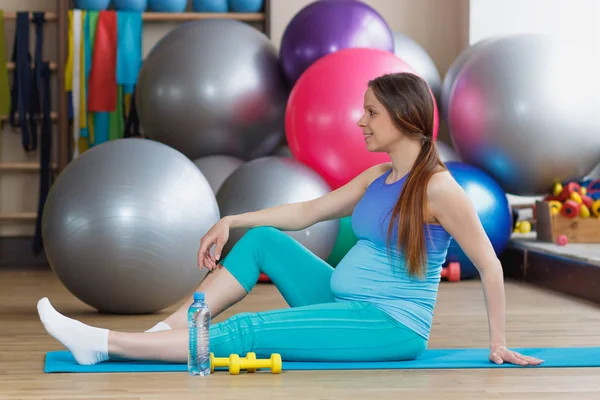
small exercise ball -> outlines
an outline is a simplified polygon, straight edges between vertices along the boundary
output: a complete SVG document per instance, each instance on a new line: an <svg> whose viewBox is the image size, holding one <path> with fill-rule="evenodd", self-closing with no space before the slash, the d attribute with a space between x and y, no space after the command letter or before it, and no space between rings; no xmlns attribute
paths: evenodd
<svg viewBox="0 0 600 400"><path fill-rule="evenodd" d="M468 47L460 53L458 57L455 59L446 73L442 82L440 104L439 103L440 111L440 118L447 122L448 120L448 110L450 98L450 94L456 79L456 77L463 67L470 59L475 52L481 47L494 40L494 38L489 38L480 41Z"/></svg>
<svg viewBox="0 0 600 400"><path fill-rule="evenodd" d="M295 83L303 72L316 61L322 57L340 50L350 48L370 48L393 52L394 48L393 34L383 17L369 5L361 1L355 0L320 0L307 5L295 14L285 29L282 37L280 50L282 67L288 80L291 84Z"/></svg>
<svg viewBox="0 0 600 400"><path fill-rule="evenodd" d="M229 0L229 6L233 12L248 13L258 13L263 9L264 5L264 0Z"/></svg>
<svg viewBox="0 0 600 400"><path fill-rule="evenodd" d="M166 35L150 52L140 70L136 92L137 107L141 125L146 136L177 149L192 160L209 155L227 155L245 160L257 158L268 155L281 143L284 136L284 123L286 102L289 94L289 88L281 72L277 51L265 34L243 22L227 19L207 19L183 24Z"/></svg>
<svg viewBox="0 0 600 400"><path fill-rule="evenodd" d="M70 163L53 184L44 207L42 231L46 255L53 270L64 285L75 297L102 312L124 314L139 314L155 312L175 304L193 291L203 279L207 271L198 268L197 255L200 239L220 217L215 197L207 181L194 163L172 148L154 141L130 138L111 141L90 149Z"/></svg>
<svg viewBox="0 0 600 400"><path fill-rule="evenodd" d="M480 169L464 163L451 161L446 163L450 173L460 186L465 190L473 205L495 252L498 256L505 250L512 232L512 223L513 219L512 210L505 192L491 176ZM459 262L462 278L473 278L478 276L478 271L453 237L447 253L447 262Z"/></svg>
<svg viewBox="0 0 600 400"><path fill-rule="evenodd" d="M144 12L147 8L148 4L147 0L114 0L114 6L116 10L121 11Z"/></svg>
<svg viewBox="0 0 600 400"><path fill-rule="evenodd" d="M410 37L400 32L393 32L394 42L394 53L401 59L409 65L420 75L426 80L438 102L439 102L441 94L441 87L442 81L438 70L433 60L423 47Z"/></svg>
<svg viewBox="0 0 600 400"><path fill-rule="evenodd" d="M210 185L215 196L222 184L235 170L245 163L244 161L234 157L221 155L216 155L214 156L208 156L200 158L194 161L194 164L198 167L205 177Z"/></svg>
<svg viewBox="0 0 600 400"><path fill-rule="evenodd" d="M106 10L110 5L110 0L75 0L74 4L76 9L84 10L89 11L99 11Z"/></svg>
<svg viewBox="0 0 600 400"><path fill-rule="evenodd" d="M187 7L187 0L148 0L148 6L150 11L157 12L161 12L180 13L185 11Z"/></svg>
<svg viewBox="0 0 600 400"><path fill-rule="evenodd" d="M286 113L286 129L287 141L294 158L308 165L322 176L334 190L339 188L373 165L389 161L389 156L383 152L369 152L366 147L362 130L357 124L364 112L364 95L369 80L388 73L403 72L416 73L408 64L390 52L374 49L344 49L326 56L311 65L296 83L289 98ZM434 111L434 138L438 136L437 106Z"/></svg>
<svg viewBox="0 0 600 400"><path fill-rule="evenodd" d="M307 166L291 158L270 156L251 161L234 171L221 187L217 195L217 200L222 216L232 215L255 211L290 203L294 203L311 200L327 194L330 190L326 182ZM296 231L286 231L286 233L297 240L324 261L330 255L338 235L339 220L331 220L317 223L304 229ZM248 229L231 229L228 242L224 248L224 253L228 252Z"/></svg>
<svg viewBox="0 0 600 400"><path fill-rule="evenodd" d="M570 43L544 35L524 34L499 38L476 50L458 74L450 96L449 109L449 133L455 149L463 161L485 170L509 193L521 196L532 196L551 192L555 181L578 181L600 161L600 74L600 60L582 38L581 43Z"/></svg>
<svg viewBox="0 0 600 400"><path fill-rule="evenodd" d="M229 11L228 0L193 0L192 7L195 12L207 12L224 13Z"/></svg>

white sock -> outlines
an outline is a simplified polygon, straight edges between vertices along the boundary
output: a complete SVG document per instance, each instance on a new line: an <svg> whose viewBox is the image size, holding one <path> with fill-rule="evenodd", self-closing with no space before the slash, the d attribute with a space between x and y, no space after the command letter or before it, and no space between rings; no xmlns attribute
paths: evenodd
<svg viewBox="0 0 600 400"><path fill-rule="evenodd" d="M172 329L168 324L163 321L161 321L156 324L156 325L149 329L144 332L148 332L147 333L164 331L168 330L172 330Z"/></svg>
<svg viewBox="0 0 600 400"><path fill-rule="evenodd" d="M47 298L42 298L38 303L37 307L40 319L48 333L65 346L71 352L78 363L82 365L91 365L108 360L108 336L109 330L93 327L73 319L66 317L55 310Z"/></svg>

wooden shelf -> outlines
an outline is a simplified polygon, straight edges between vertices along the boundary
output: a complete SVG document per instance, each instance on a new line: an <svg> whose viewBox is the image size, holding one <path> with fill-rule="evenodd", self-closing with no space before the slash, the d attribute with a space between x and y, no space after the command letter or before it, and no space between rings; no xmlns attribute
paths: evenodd
<svg viewBox="0 0 600 400"><path fill-rule="evenodd" d="M16 66L14 62L7 62L6 66L8 70L14 70ZM51 71L55 71L57 68L57 63L53 62L51 62L49 67ZM34 64L32 62L31 66L33 69Z"/></svg>
<svg viewBox="0 0 600 400"><path fill-rule="evenodd" d="M191 21L207 19L232 19L242 21L257 21L255 22L265 21L265 13L235 13L231 12L227 13L212 13L190 12L177 13L155 12L145 12L141 14L144 21L163 21L167 22L172 21L174 22L179 21Z"/></svg>
<svg viewBox="0 0 600 400"><path fill-rule="evenodd" d="M157 12L145 12L141 14L144 21L190 21L206 19L231 19L243 21L254 21L256 22L265 21L265 13L236 13L232 12L224 13L212 13L190 12L177 13ZM58 19L56 13L51 12L46 12L46 21L54 21ZM6 12L4 15L4 19L9 20L15 20L17 15L15 12ZM30 12L30 19L32 14Z"/></svg>
<svg viewBox="0 0 600 400"><path fill-rule="evenodd" d="M5 12L3 16L5 20L16 20L17 16L17 12ZM45 16L46 21L56 21L58 18L56 13L52 12L47 12L46 11ZM33 13L30 12L30 20L32 19Z"/></svg>
<svg viewBox="0 0 600 400"><path fill-rule="evenodd" d="M40 171L40 163L32 162L4 162L0 164L0 172L4 171L29 172L35 172ZM56 170L57 166L55 163L51 163L49 167L53 170Z"/></svg>
<svg viewBox="0 0 600 400"><path fill-rule="evenodd" d="M0 221L8 222L33 221L37 220L37 212L10 212L8 213L0 213Z"/></svg>
<svg viewBox="0 0 600 400"><path fill-rule="evenodd" d="M9 120L9 116L7 115L0 115L0 122L6 122ZM51 112L51 119L52 121L56 121L58 118L58 113L54 112ZM41 116L38 116L39 121L40 120L42 119ZM18 115L17 113L17 117L18 119Z"/></svg>

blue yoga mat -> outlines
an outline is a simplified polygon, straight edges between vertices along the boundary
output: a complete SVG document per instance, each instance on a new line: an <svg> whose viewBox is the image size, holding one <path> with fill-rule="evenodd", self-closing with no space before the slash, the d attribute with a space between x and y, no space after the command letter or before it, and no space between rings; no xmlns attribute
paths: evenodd
<svg viewBox="0 0 600 400"><path fill-rule="evenodd" d="M520 366L509 364L497 365L488 361L489 349L432 349L428 350L416 360L393 362L288 362L284 361L282 367L283 371L302 370L358 370L381 369L451 369L524 368ZM53 351L46 354L44 373L102 373L151 372L187 372L187 365L157 362L118 361L112 361L101 363L91 366L81 366L77 364L71 354L67 351ZM527 348L513 349L523 354L542 359L546 361L539 366L527 368L588 367L600 367L600 347L575 347L573 348ZM217 370L228 370L225 368L217 368Z"/></svg>

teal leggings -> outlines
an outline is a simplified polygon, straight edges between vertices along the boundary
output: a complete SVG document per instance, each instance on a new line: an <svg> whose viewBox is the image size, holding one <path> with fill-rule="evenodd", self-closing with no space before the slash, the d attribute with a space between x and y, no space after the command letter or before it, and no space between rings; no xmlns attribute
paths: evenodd
<svg viewBox="0 0 600 400"><path fill-rule="evenodd" d="M227 357L233 353L243 356L249 352L255 352L258 358L268 358L273 353L279 353L285 361L381 361L413 359L425 351L427 341L368 302L335 301L330 288L330 279L334 269L287 234L268 226L250 229L236 244L222 263L249 293L257 282L261 272L267 274L291 308L270 311L238 314L222 322L213 324L210 331L211 351L218 357Z"/></svg>

